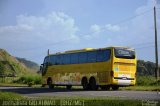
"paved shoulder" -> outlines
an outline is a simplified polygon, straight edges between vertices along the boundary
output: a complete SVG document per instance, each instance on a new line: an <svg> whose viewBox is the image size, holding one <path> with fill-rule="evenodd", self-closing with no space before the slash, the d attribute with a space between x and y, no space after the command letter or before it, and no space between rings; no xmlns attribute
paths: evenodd
<svg viewBox="0 0 160 106"><path fill-rule="evenodd" d="M21 87L0 87L0 90L5 91L11 92L15 92L23 95L31 97L44 96L50 96L48 97L53 96L61 96L65 97L63 96L69 97L67 96L73 97L77 96L78 97L85 97L83 96L88 97L117 97L123 99L130 99L147 100L156 100L160 101L160 94L156 93L158 92L152 91L84 91L81 89L74 89L70 90L62 89L55 89L41 88L37 88Z"/></svg>

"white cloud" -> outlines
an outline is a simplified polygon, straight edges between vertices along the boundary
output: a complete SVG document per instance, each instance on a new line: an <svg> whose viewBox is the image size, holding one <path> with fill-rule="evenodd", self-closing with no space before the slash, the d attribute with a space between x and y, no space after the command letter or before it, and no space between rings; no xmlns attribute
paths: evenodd
<svg viewBox="0 0 160 106"><path fill-rule="evenodd" d="M91 32L96 33L100 33L102 31L102 27L96 24L92 25L90 28Z"/></svg>
<svg viewBox="0 0 160 106"><path fill-rule="evenodd" d="M130 21L128 25L127 24L128 28L126 31L122 37L121 35L122 40L120 40L126 43L124 44L130 45L136 49L137 53L137 57L138 59L142 59L150 61L154 61L154 43L154 26L153 11L153 7L154 5L152 0L148 0L147 4L140 7L135 10L135 15L137 15L137 17L136 17ZM157 23L160 23L160 15L157 11ZM160 28L158 26L158 33ZM159 36L158 39L160 39ZM117 40L118 42L118 39ZM159 54L160 56L160 53ZM143 55L144 54L146 55Z"/></svg>
<svg viewBox="0 0 160 106"><path fill-rule="evenodd" d="M92 28L96 30L92 31L98 32L96 36L93 33L85 36L87 40L90 40L90 44L94 45L95 47L99 45L99 47L102 46L102 47L108 45L115 46L113 45L124 46L130 46L136 49L138 59L142 59L150 61L154 61L154 26L153 11L153 7L154 5L152 0L148 0L146 4L139 7L135 10L135 13L133 13L134 18L118 25L108 24L100 25L94 24L97 26ZM160 24L160 16L159 11L157 8L157 25L158 33L160 28L159 22ZM158 41L160 38L160 36L158 36ZM128 17L124 17L124 19L126 18ZM156 7L159 8L158 6ZM159 50L160 51L160 47ZM160 56L160 52L159 53Z"/></svg>
<svg viewBox="0 0 160 106"><path fill-rule="evenodd" d="M121 30L120 26L116 25L109 24L103 25L99 26L101 25L93 24L95 25L91 25L90 29L92 33L96 33L97 34L101 32L106 31L116 32Z"/></svg>
<svg viewBox="0 0 160 106"><path fill-rule="evenodd" d="M114 25L109 24L105 25L105 28L110 31L117 32L115 31L120 31L120 27L118 25Z"/></svg>
<svg viewBox="0 0 160 106"><path fill-rule="evenodd" d="M113 33L118 32L122 30L126 29L126 27L123 28L118 25L114 25L110 24L102 25L94 24L90 26L90 31L92 32L88 34L83 36L83 38L88 40L91 39L98 39L96 38L101 37L98 35L102 35L100 36L103 37L103 34L109 33Z"/></svg>
<svg viewBox="0 0 160 106"><path fill-rule="evenodd" d="M61 12L52 12L52 13L45 16L35 16L21 15L17 16L15 25L5 26L0 27L0 48L4 48L10 51L14 55L31 59L36 56L42 59L45 55L41 56L39 55L45 52L43 51L49 49L53 50L53 52L57 52L58 49L61 48L61 50L65 49L66 44L71 45L75 44L79 42L79 38L76 34L78 30L78 27L76 26L73 18Z"/></svg>
<svg viewBox="0 0 160 106"><path fill-rule="evenodd" d="M75 25L74 19L63 13L59 12L54 12L50 14L49 14L46 16L41 17L33 16L21 15L17 16L17 24L13 26L8 26L0 27L0 39L1 45L6 45L4 46L11 45L15 47L23 42L25 47L30 45L27 44L32 44L31 46L36 46L34 44L39 44L41 43L43 45L56 42L65 40L70 39L75 39L71 41L78 41L78 37L76 35L77 30L78 32L78 27L76 26ZM7 42L11 42L9 44L5 43ZM16 44L15 42L13 39L17 40L16 41Z"/></svg>

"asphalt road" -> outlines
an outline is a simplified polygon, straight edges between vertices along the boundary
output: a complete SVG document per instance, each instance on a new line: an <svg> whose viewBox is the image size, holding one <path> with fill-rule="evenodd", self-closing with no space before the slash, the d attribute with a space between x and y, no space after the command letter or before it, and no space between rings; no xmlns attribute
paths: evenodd
<svg viewBox="0 0 160 106"><path fill-rule="evenodd" d="M48 88L37 88L21 87L0 87L0 91L2 91L15 92L25 96L32 97L38 97L40 96L45 97L43 96L50 97L61 97L59 96L66 97L105 97L103 98L117 97L121 99L130 99L147 100L156 100L160 101L160 91L159 93L155 91L100 91L102 90L96 91L84 91L81 89L77 89L67 90L63 88L50 89Z"/></svg>

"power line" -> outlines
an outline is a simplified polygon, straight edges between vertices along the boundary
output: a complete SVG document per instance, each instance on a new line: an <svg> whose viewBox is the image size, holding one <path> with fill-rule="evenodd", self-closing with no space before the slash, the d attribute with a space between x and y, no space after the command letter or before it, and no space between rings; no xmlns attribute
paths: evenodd
<svg viewBox="0 0 160 106"><path fill-rule="evenodd" d="M141 47L135 47L135 49L142 49L150 47L155 47L155 45L153 44L151 45L145 45ZM160 46L160 44L157 45Z"/></svg>
<svg viewBox="0 0 160 106"><path fill-rule="evenodd" d="M55 46L57 44L68 41L73 39L75 38L69 38L71 39L67 39L56 42L47 44L45 45L34 47L27 49L29 50L25 49L20 49L17 51L23 51L21 52L26 51L36 50L40 48L41 48L41 49L45 47L51 46ZM15 50L15 49L14 48L14 50Z"/></svg>
<svg viewBox="0 0 160 106"><path fill-rule="evenodd" d="M129 45L131 46L137 46L142 45L153 44L155 42L146 42L137 44Z"/></svg>
<svg viewBox="0 0 160 106"><path fill-rule="evenodd" d="M73 39L75 38L71 38L69 39L65 39L61 41L56 42L44 45L31 48L24 50L21 49L21 50L18 51L26 51L37 50L37 49L46 47L50 46L54 46L60 43L68 41ZM136 15L132 16L118 22L111 24L114 25L121 24L126 22L132 20L137 17L145 14L151 11L153 9L149 9L145 11ZM90 35L94 33L90 33L88 34L82 34L85 35ZM137 45L141 45L139 44L134 44ZM82 37L81 39L83 39ZM147 42L146 41L146 43L147 43ZM150 43L151 43L151 42L150 41ZM48 48L47 47L47 49L48 49Z"/></svg>
<svg viewBox="0 0 160 106"><path fill-rule="evenodd" d="M145 14L151 11L153 9L149 9L145 11L136 15L132 16L121 21L117 22L111 25L115 25L123 23L133 19L137 17ZM22 51L28 51L29 50L29 51L32 50L33 50L45 47L49 46L53 46L60 43L68 41L73 39L75 38L69 38L71 39L67 39L53 43L48 44L43 46L35 47L34 47L27 50L21 50ZM89 34L82 34L85 35L90 35L93 33Z"/></svg>
<svg viewBox="0 0 160 106"><path fill-rule="evenodd" d="M133 19L137 17L145 14L153 10L154 9L149 9L145 11L138 14L125 19L118 22L112 24L112 25L116 25L119 24L124 23Z"/></svg>

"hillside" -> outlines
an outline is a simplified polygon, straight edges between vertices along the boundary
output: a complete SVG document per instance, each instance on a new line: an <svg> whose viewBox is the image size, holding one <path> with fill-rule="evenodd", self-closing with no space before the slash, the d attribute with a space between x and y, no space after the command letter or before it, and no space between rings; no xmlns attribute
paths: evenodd
<svg viewBox="0 0 160 106"><path fill-rule="evenodd" d="M141 76L145 76L149 75L150 76L154 76L155 74L155 63L149 61L139 60L137 62L137 75Z"/></svg>
<svg viewBox="0 0 160 106"><path fill-rule="evenodd" d="M28 60L27 60L24 58L22 58L16 57L17 60L22 63L26 66L32 70L37 72L39 69L39 65L36 63L32 61Z"/></svg>
<svg viewBox="0 0 160 106"><path fill-rule="evenodd" d="M22 63L18 61L15 57L12 56L3 49L0 49L0 74L1 76L5 75L10 76L16 76L23 75L28 73L32 73L31 70L32 69L30 69Z"/></svg>

